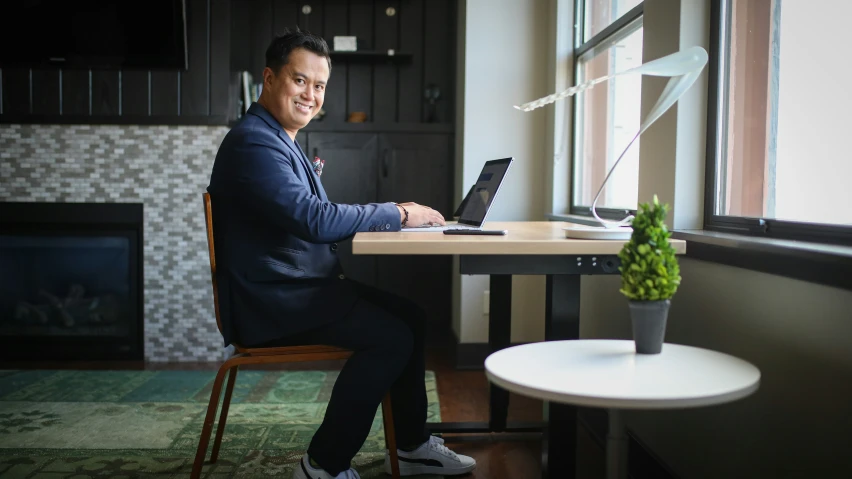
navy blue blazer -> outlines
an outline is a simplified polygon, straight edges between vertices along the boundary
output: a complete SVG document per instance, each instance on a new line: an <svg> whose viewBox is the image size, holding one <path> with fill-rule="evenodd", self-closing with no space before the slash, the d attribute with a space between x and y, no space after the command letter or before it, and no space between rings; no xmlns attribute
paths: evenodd
<svg viewBox="0 0 852 479"><path fill-rule="evenodd" d="M357 205L345 205L330 202L317 175L304 153L266 109L255 102L240 122L226 134L216 156L208 188L211 197L220 313L225 344L256 345L340 319L349 312L357 299L352 283L345 276L337 255L337 242L364 231L400 231L399 209L392 203Z"/></svg>

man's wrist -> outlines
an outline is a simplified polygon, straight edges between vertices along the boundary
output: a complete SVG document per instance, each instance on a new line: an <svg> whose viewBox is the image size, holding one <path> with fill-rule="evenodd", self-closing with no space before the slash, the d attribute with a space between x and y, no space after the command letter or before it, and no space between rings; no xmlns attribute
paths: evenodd
<svg viewBox="0 0 852 479"><path fill-rule="evenodd" d="M396 203L395 204L399 210L400 216L400 223L401 227L405 227L409 218L408 213L408 211L402 206Z"/></svg>

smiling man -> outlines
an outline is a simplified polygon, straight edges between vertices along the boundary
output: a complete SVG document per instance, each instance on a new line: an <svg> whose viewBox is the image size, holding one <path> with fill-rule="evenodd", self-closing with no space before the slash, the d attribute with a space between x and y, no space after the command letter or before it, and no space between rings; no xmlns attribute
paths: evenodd
<svg viewBox="0 0 852 479"><path fill-rule="evenodd" d="M427 406L425 386L425 313L413 302L347 279L337 256L337 242L366 231L399 231L403 225L444 224L444 218L435 210L415 203L352 205L330 202L318 173L294 138L321 109L331 70L328 46L321 37L296 30L275 38L267 49L261 98L249 108L247 114L225 137L216 156L208 190L211 196L216 250L218 296L224 343L250 347L325 344L354 350L335 383L325 416L293 476L300 479L358 478L350 463L367 437L380 402L387 391L391 392L401 474L465 474L475 467L474 459L451 452L439 438L430 436L426 428ZM384 468L390 473L387 453Z"/></svg>

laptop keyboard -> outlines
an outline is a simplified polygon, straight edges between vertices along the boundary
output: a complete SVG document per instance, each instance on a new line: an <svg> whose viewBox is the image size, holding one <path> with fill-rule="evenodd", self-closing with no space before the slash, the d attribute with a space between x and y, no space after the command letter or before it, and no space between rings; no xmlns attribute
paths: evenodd
<svg viewBox="0 0 852 479"><path fill-rule="evenodd" d="M482 228L480 228L468 225L452 224L451 225L437 226L428 226L410 227L406 227L401 230L404 232L441 232L447 230L454 229L477 230Z"/></svg>

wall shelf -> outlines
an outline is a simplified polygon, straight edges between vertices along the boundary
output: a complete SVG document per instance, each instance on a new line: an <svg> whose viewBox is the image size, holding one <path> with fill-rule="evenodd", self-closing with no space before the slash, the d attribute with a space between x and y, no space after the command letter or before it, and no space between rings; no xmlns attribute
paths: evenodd
<svg viewBox="0 0 852 479"><path fill-rule="evenodd" d="M410 62L413 54L404 52L395 52L394 55L390 55L385 51L331 51L330 56L333 61L362 62L375 62L386 61L396 63Z"/></svg>
<svg viewBox="0 0 852 479"><path fill-rule="evenodd" d="M395 122L375 122L353 123L345 122L313 121L299 132L309 133L314 132L383 133L381 132L398 133L422 133L451 134L455 132L455 128L453 123L427 123L405 122L393 123ZM228 122L228 126L232 128L237 124L239 120Z"/></svg>
<svg viewBox="0 0 852 479"><path fill-rule="evenodd" d="M301 131L308 132L395 132L428 133L454 133L454 125L451 123L422 123L402 122L398 123L390 122L369 122L357 123L322 121L312 121Z"/></svg>

